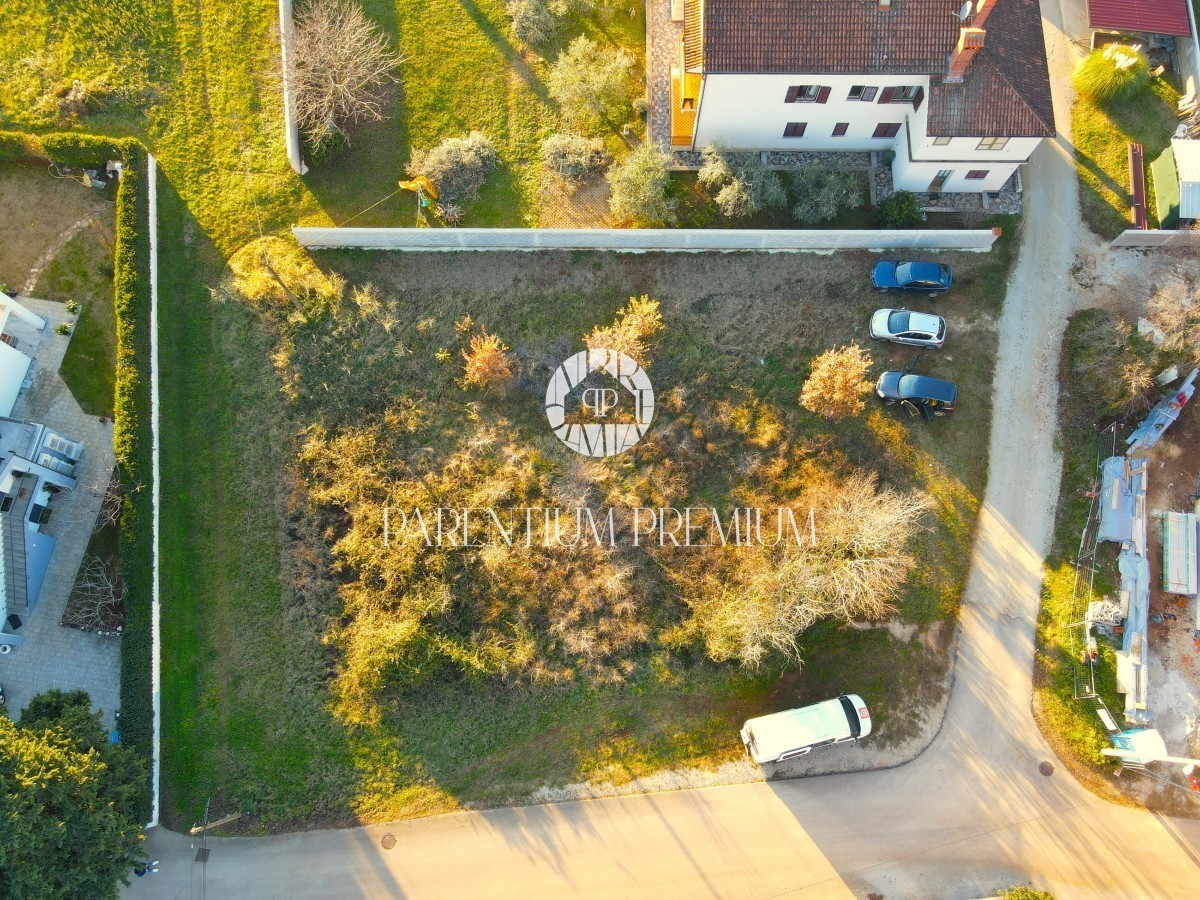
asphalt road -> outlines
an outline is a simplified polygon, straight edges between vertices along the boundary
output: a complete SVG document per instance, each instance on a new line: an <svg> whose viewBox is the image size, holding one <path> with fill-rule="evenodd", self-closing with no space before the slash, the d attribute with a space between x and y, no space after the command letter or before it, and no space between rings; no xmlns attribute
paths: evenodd
<svg viewBox="0 0 1200 900"><path fill-rule="evenodd" d="M821 897L858 896L966 898L986 896L1011 883L1030 883L1063 898L1194 898L1200 895L1200 821L1171 820L1102 802L1078 785L1058 764L1032 721L1030 676L1044 551L1049 539L1061 464L1053 446L1057 356L1063 325L1078 298L1067 274L1077 254L1098 249L1079 222L1075 175L1066 136L1042 146L1026 173L1026 218L1022 252L1012 275L1001 329L989 482L964 600L955 684L941 733L926 752L904 767L874 772L443 816L383 826L252 839L214 839L208 870L193 861L195 841L157 828L149 837L149 848L161 861L161 872L133 881L128 898L560 897ZM1078 17L1082 0L1043 2L1057 90L1071 63L1061 29L1064 14ZM1055 97L1060 122L1067 122L1068 97Z"/></svg>

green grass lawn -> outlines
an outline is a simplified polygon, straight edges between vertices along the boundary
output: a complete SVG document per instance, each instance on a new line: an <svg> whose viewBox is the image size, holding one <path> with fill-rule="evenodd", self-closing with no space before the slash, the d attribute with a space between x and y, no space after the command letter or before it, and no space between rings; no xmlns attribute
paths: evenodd
<svg viewBox="0 0 1200 900"><path fill-rule="evenodd" d="M1100 237L1111 239L1130 226L1130 178L1127 146L1128 142L1142 142L1147 166L1147 207L1152 226L1157 224L1152 181L1149 176L1148 165L1159 156L1168 145L1177 124L1175 113L1179 93L1165 78L1153 79L1149 90L1138 96L1101 105L1082 97L1077 100L1072 115L1072 128L1080 185L1080 200L1083 217L1089 228Z"/></svg>
<svg viewBox="0 0 1200 900"><path fill-rule="evenodd" d="M35 292L39 296L64 302L73 300L80 305L80 312L60 372L85 413L112 416L115 367L115 320L113 306L111 247L90 227L77 234L43 272ZM63 319L75 318L64 310Z"/></svg>

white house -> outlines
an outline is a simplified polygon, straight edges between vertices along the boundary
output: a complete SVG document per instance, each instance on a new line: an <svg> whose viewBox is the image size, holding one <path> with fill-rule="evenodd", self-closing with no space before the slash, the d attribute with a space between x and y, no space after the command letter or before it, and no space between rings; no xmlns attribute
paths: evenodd
<svg viewBox="0 0 1200 900"><path fill-rule="evenodd" d="M683 0L684 23L678 63L671 71L671 143L674 149L697 149L712 143L736 150L893 151L892 175L897 190L980 192L998 190L1055 129L1041 18L1036 0Z"/></svg>
<svg viewBox="0 0 1200 900"><path fill-rule="evenodd" d="M20 393L32 377L33 359L18 347L18 341L5 330L11 317L19 319L39 331L45 330L47 324L44 318L35 314L6 294L0 291L0 417L10 416Z"/></svg>

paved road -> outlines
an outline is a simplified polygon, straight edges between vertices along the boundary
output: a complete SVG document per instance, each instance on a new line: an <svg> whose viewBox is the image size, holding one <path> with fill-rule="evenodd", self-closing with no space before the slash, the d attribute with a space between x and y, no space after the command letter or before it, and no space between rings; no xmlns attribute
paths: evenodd
<svg viewBox="0 0 1200 900"><path fill-rule="evenodd" d="M1100 802L1060 768L1032 722L1030 680L1043 554L1049 540L1060 462L1053 448L1056 361L1063 325L1076 300L1066 275L1079 252L1095 249L1080 225L1073 167L1065 138L1042 147L1026 175L1027 211L1022 251L1010 283L997 370L990 478L964 602L956 681L942 732L929 750L910 764L886 771L448 816L378 827L267 838L214 840L206 890L211 897L499 897L503 896L822 897L881 894L887 897L979 897L1012 883L1032 883L1065 898L1194 898L1200 894L1200 822L1170 820ZM163 862L162 872L134 882L127 897L201 897L202 870L192 862L192 841L159 829L150 838L150 848ZM1043 4L1059 84L1070 69L1058 0ZM1057 97L1059 122L1067 122L1067 97ZM1064 0L1068 15L1078 15L1078 0ZM389 832L397 839L393 850L380 845Z"/></svg>

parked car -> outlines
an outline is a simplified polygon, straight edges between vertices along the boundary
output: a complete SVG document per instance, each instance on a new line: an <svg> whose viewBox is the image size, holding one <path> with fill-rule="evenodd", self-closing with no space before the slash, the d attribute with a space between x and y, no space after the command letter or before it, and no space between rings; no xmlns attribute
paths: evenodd
<svg viewBox="0 0 1200 900"><path fill-rule="evenodd" d="M871 338L920 347L939 348L943 346L946 335L946 324L943 317L927 313L915 312L902 309L879 309L872 315L869 331Z"/></svg>
<svg viewBox="0 0 1200 900"><path fill-rule="evenodd" d="M910 261L882 260L875 265L871 275L872 286L883 292L902 291L925 293L935 295L948 291L952 285L953 275L951 267L941 263Z"/></svg>
<svg viewBox="0 0 1200 900"><path fill-rule="evenodd" d="M902 409L911 417L919 415L929 421L935 416L944 416L954 412L958 390L954 383L930 376L915 374L911 372L921 357L917 355L903 371L886 371L879 377L876 387L876 394L889 405L899 403Z"/></svg>
<svg viewBox="0 0 1200 900"><path fill-rule="evenodd" d="M872 727L871 716L861 696L844 694L837 698L801 708L789 710L751 719L745 722L741 734L741 738L751 758L758 764L778 762L804 755L819 747L856 741L870 734Z"/></svg>

